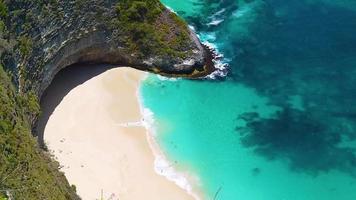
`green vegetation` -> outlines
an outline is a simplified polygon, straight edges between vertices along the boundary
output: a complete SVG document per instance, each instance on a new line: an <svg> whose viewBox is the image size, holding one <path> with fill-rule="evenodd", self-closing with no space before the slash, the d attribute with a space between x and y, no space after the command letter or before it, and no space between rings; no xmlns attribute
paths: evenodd
<svg viewBox="0 0 356 200"><path fill-rule="evenodd" d="M147 0L121 0L116 6L117 17L111 21L111 27L115 29L120 26L120 31L123 31L127 38L124 38L122 42L130 48L132 52L140 52L140 57L153 55L182 57L183 58L189 54L188 50L189 33L186 24L174 14L167 11L161 3L157 0L145 1ZM172 27L171 24L177 24L177 27Z"/></svg>
<svg viewBox="0 0 356 200"><path fill-rule="evenodd" d="M22 56L27 56L31 53L32 47L33 43L32 45L32 40L30 38L23 36L20 37L18 42L19 46L18 48Z"/></svg>
<svg viewBox="0 0 356 200"><path fill-rule="evenodd" d="M7 17L8 13L8 9L4 2L4 0L0 0L0 17L3 18Z"/></svg>
<svg viewBox="0 0 356 200"><path fill-rule="evenodd" d="M4 199L7 190L14 199L24 199L28 200L51 199L55 200L76 199L73 189L70 187L62 173L58 172L58 164L54 162L38 148L37 144L31 133L31 121L39 112L39 107L37 98L34 94L30 92L26 94L18 94L12 84L2 66L0 66L0 152L0 198Z"/></svg>
<svg viewBox="0 0 356 200"><path fill-rule="evenodd" d="M75 193L75 188L70 186L62 173L58 171L59 164L55 162L42 150L38 147L37 142L31 133L31 127L40 112L37 96L31 90L21 93L17 92L8 74L3 69L4 59L3 55L10 55L17 51L22 59L30 56L33 50L33 40L27 32L31 30L35 15L25 9L13 10L9 10L8 6L17 2L0 0L0 101L0 200L14 199L39 200L60 200L79 199ZM22 65L18 73L22 75L27 71ZM21 34L15 34L16 30L20 30ZM21 19L26 19L22 23Z"/></svg>

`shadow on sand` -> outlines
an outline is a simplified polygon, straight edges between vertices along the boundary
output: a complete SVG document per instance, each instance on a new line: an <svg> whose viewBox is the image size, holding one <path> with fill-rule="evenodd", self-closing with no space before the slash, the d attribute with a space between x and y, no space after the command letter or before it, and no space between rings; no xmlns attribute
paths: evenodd
<svg viewBox="0 0 356 200"><path fill-rule="evenodd" d="M53 112L65 96L74 88L80 85L94 77L106 71L117 66L101 64L103 65L78 64L74 64L65 68L58 72L49 86L45 91L42 96L40 102L41 109L42 113L35 127L34 132L38 139L39 144L42 148L46 148L44 140L44 131L49 118ZM85 98L82 99L85 101Z"/></svg>

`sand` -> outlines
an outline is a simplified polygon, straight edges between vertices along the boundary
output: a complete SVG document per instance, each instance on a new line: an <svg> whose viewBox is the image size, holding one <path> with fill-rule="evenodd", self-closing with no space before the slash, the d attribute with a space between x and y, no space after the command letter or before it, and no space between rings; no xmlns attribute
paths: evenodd
<svg viewBox="0 0 356 200"><path fill-rule="evenodd" d="M147 129L141 123L143 118L141 114L137 94L140 81L146 73L129 68L119 67L107 71L88 80L82 84L77 86L66 95L50 116L44 130L44 139L48 148L61 165L61 169L65 174L70 184L74 184L80 197L85 200L103 199L138 200L142 199L149 200L176 200L195 199L174 183L159 175L154 170L154 163L155 157L149 143Z"/></svg>

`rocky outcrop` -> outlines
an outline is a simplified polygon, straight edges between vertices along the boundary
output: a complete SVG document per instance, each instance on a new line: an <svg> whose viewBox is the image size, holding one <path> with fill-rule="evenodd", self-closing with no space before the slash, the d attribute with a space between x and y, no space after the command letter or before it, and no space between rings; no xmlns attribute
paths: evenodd
<svg viewBox="0 0 356 200"><path fill-rule="evenodd" d="M144 55L132 51L123 38L127 38L127 32L122 31L125 27L113 27L113 20L117 14L114 8L119 0L73 0L71 1L58 1L56 5L49 4L41 5L34 3L13 3L9 2L10 13L20 10L20 14L14 15L10 18L9 23L15 23L18 25L12 27L12 31L17 33L17 37L24 37L24 45L30 45L30 52L15 51L12 62L8 62L5 66L12 66L12 71L15 71L15 75L20 89L27 90L33 90L40 96L52 80L56 73L65 67L75 63L104 63L131 66L143 70L147 70L166 75L197 76L207 73L206 60L207 62L207 52L193 32L185 25L185 29L189 32L188 45L185 45L184 50L187 54L183 57L150 54ZM172 13L164 8L160 16L169 30L178 26L174 20L166 20ZM25 21L20 19L25 17ZM30 41L26 43L26 39Z"/></svg>
<svg viewBox="0 0 356 200"><path fill-rule="evenodd" d="M45 90L52 80L57 72L67 66L77 63L103 63L129 66L143 70L154 71L152 72L175 75L192 74L195 70L204 71L205 59L205 49L193 33L191 33L194 54L193 54L187 59L166 60L157 56L141 59L127 53L127 50L123 47L117 47L110 39L110 33L105 30L91 30L93 31L84 33L80 38L72 40L66 40L63 45L58 48L56 52L48 53L44 65L44 70L42 74L41 81L38 90L40 95Z"/></svg>

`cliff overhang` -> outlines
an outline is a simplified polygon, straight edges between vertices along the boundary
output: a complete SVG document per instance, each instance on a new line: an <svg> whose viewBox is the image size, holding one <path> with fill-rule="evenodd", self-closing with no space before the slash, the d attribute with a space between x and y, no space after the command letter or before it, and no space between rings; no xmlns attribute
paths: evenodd
<svg viewBox="0 0 356 200"><path fill-rule="evenodd" d="M32 91L40 97L60 70L75 63L103 63L133 67L142 70L149 71L167 76L175 76L193 78L205 76L214 70L209 50L203 46L193 31L188 28L187 24L167 9L157 0L146 1L142 0L89 0L85 1L75 0L71 1L53 1L54 3L42 3L22 1L7 1L8 11L8 16L3 18L6 23L8 35L6 39L15 41L15 45L6 49L2 56L2 64L12 73L14 81L20 92Z"/></svg>

